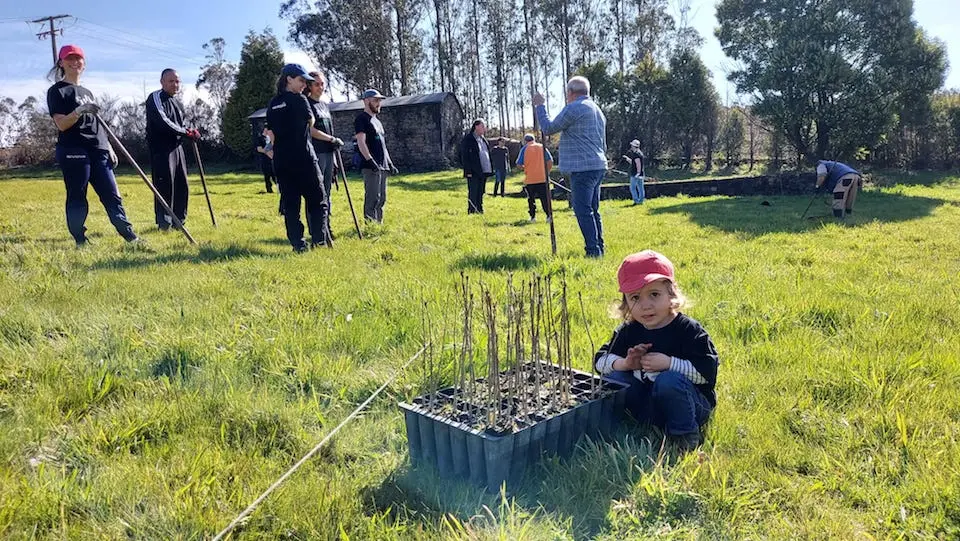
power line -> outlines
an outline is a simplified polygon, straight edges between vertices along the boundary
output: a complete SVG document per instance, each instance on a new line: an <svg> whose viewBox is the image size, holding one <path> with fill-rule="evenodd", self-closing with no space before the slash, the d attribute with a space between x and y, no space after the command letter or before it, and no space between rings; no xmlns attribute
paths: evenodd
<svg viewBox="0 0 960 541"><path fill-rule="evenodd" d="M147 44L143 35L138 34L97 23L81 17L75 17L75 19L96 27L116 33L124 34L133 38L139 43ZM171 50L176 50L182 54L193 54L193 51L183 46L150 38L149 43L161 46L166 49Z"/></svg>
<svg viewBox="0 0 960 541"><path fill-rule="evenodd" d="M134 40L123 36L115 35L111 32L102 30L88 25L86 22L82 22L77 29L84 32L91 37L127 47L132 46L144 50L148 50L163 54L176 59L184 59L192 62L199 63L197 58L188 56L185 53L160 47L148 42Z"/></svg>
<svg viewBox="0 0 960 541"><path fill-rule="evenodd" d="M170 61L185 62L199 66L202 64L196 59L187 57L177 53L129 40L123 38L102 33L96 33L96 31L81 26L76 29L72 30L72 33L112 45L125 48L131 48L156 55Z"/></svg>
<svg viewBox="0 0 960 541"><path fill-rule="evenodd" d="M0 18L0 23L8 23L25 22L29 23L33 19L37 19L41 17L37 16L35 17L16 17Z"/></svg>

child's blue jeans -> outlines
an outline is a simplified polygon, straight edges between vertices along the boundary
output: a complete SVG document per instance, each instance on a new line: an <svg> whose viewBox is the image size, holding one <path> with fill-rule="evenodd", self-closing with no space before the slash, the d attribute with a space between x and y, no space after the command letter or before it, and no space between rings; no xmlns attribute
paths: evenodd
<svg viewBox="0 0 960 541"><path fill-rule="evenodd" d="M643 382L635 378L632 372L616 371L604 377L630 385L626 399L626 407L638 421L652 424L662 429L668 436L678 436L698 432L701 425L705 424L713 408L705 397L701 394L690 380L678 372L666 371L659 374L653 383Z"/></svg>

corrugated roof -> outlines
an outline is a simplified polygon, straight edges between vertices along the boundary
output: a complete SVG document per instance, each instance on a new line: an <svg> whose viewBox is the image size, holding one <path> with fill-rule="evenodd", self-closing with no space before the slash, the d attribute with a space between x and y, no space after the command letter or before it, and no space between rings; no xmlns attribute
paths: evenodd
<svg viewBox="0 0 960 541"><path fill-rule="evenodd" d="M438 93L414 95L392 97L388 97L383 100L381 105L385 108L411 105L437 103L442 103L449 93L443 92ZM328 104L331 111L344 110L359 110L363 109L363 100L355 100L347 102L336 102Z"/></svg>
<svg viewBox="0 0 960 541"><path fill-rule="evenodd" d="M381 102L384 108L423 104L442 103L447 96L453 94L448 92L441 92L437 93L391 97L386 98ZM329 103L328 106L331 111L336 111L363 110L363 100L354 100L347 102L337 102ZM256 111L247 117L248 119L263 118L266 116L266 107Z"/></svg>

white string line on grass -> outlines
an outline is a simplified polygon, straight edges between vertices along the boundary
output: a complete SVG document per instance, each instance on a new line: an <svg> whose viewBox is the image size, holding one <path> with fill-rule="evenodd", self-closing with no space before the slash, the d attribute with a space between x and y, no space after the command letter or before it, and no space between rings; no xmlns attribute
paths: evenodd
<svg viewBox="0 0 960 541"><path fill-rule="evenodd" d="M247 517L276 489L281 485L301 466L315 454L344 426L356 416L377 396L391 383L415 360L423 353L427 345L425 345L415 354L381 386L326 436L312 449L279 478L220 532L211 541L220 541Z"/></svg>

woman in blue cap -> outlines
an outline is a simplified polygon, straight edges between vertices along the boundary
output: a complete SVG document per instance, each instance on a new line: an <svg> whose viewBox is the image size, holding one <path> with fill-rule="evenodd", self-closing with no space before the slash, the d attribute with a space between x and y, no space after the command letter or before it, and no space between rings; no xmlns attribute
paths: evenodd
<svg viewBox="0 0 960 541"><path fill-rule="evenodd" d="M88 214L87 191L88 185L93 187L105 209L111 222L119 234L128 242L137 242L141 239L133 231L132 225L127 219L113 171L117 163L117 158L108 140L106 133L98 123L96 116L99 110L92 93L78 83L85 68L85 56L81 48L75 45L65 45L60 49L57 62L49 75L55 82L47 91L48 110L58 129L58 136L55 155L62 171L66 188L66 220L69 231L79 248L88 244L85 223Z"/></svg>
<svg viewBox="0 0 960 541"><path fill-rule="evenodd" d="M273 159L276 178L281 191L281 200L287 236L295 252L305 252L310 246L333 245L329 236L327 217L327 201L311 140L312 114L303 90L313 79L300 64L288 64L283 67L277 83L277 94L268 105L266 120L274 135L273 148ZM306 203L307 219L312 238L309 246L303 237L304 227L300 219L301 197Z"/></svg>

